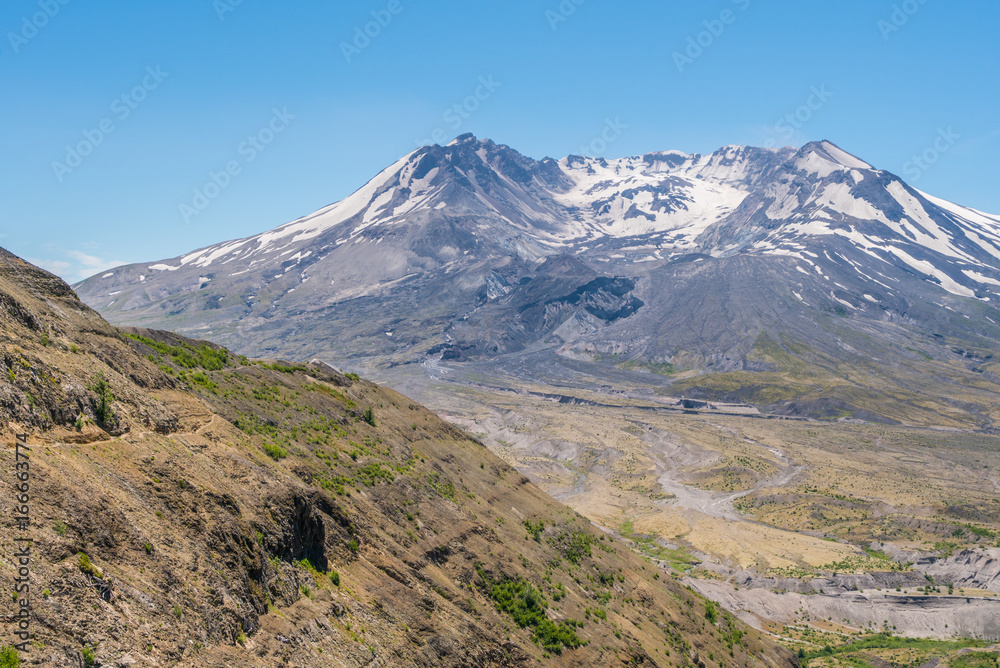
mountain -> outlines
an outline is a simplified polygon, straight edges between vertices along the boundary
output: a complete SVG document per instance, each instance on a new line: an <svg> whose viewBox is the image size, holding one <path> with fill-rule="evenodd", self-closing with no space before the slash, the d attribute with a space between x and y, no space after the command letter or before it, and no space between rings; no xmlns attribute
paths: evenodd
<svg viewBox="0 0 1000 668"><path fill-rule="evenodd" d="M5 531L2 546L12 555L18 538L32 538L28 593L31 640L21 650L21 665L70 666L514 666L678 665L705 668L734 660L777 668L798 665L791 653L749 629L545 494L476 441L401 395L319 363L305 365L247 360L213 344L152 330L117 330L84 305L64 282L0 249L0 407L4 471L15 471L15 438L27 434L29 526ZM19 500L13 492L0 497L0 510L12 518ZM10 559L1 566L10 583L17 577ZM18 629L5 623L5 642Z"/></svg>
<svg viewBox="0 0 1000 668"><path fill-rule="evenodd" d="M614 160L576 156L535 161L506 146L464 135L447 146L427 146L407 155L342 202L266 233L202 249L171 260L122 267L75 285L81 297L115 323L164 328L217 341L245 354L333 360L360 368L406 364L441 358L448 363L498 361L544 348L555 359L673 370L666 383L681 396L755 403L773 412L992 429L997 369L993 357L1000 332L1000 218L934 198L826 141L781 150L731 146L706 156L664 152ZM928 373L946 389L928 396Z"/></svg>

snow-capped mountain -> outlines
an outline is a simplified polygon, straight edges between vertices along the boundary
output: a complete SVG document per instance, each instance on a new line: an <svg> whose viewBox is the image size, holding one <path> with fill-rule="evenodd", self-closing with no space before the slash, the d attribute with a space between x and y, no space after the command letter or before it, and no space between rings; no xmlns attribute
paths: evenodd
<svg viewBox="0 0 1000 668"><path fill-rule="evenodd" d="M113 322L165 328L214 339L250 354L292 357L375 358L404 362L441 354L458 359L492 356L546 344L568 355L613 354L636 360L685 361L690 368L753 369L757 337L791 333L832 355L844 356L844 340L823 319L833 313L854 327L906 326L991 347L1000 335L1000 218L932 197L826 141L781 150L731 146L707 155L662 152L614 160L578 156L534 161L503 145L465 135L445 146L426 146L402 158L345 200L263 234L218 244L177 258L119 268L76 285L79 295Z"/></svg>

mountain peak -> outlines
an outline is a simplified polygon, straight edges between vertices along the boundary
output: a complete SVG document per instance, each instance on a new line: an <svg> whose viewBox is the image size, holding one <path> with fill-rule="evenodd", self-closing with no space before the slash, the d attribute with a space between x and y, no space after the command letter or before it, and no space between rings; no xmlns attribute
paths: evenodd
<svg viewBox="0 0 1000 668"><path fill-rule="evenodd" d="M221 243L174 259L120 268L84 281L78 291L89 303L124 322L135 322L145 314L211 307L224 322L265 318L277 304L330 304L375 293L394 283L468 267L473 284L480 280L479 268L504 257L532 263L566 253L579 254L592 267L655 265L693 253L727 257L744 253L794 256L807 266L822 245L850 245L865 261L904 266L954 295L994 301L992 289L1000 285L1000 237L996 236L997 219L924 197L827 140L774 150L732 145L706 155L670 151L623 158L569 156L560 161L531 159L512 148L466 132L446 146L426 146L398 160L349 197L314 214L250 238ZM208 295L245 294L247 300L227 302L228 311L204 301ZM525 277L512 270L511 281Z"/></svg>
<svg viewBox="0 0 1000 668"><path fill-rule="evenodd" d="M465 144L470 144L479 143L479 141L475 135L470 132L458 136L446 145L449 146L455 146Z"/></svg>
<svg viewBox="0 0 1000 668"><path fill-rule="evenodd" d="M811 173L818 173L822 176L826 176L834 171L845 169L853 169L872 170L873 166L842 149L829 140L808 142L798 152L793 160L796 166Z"/></svg>

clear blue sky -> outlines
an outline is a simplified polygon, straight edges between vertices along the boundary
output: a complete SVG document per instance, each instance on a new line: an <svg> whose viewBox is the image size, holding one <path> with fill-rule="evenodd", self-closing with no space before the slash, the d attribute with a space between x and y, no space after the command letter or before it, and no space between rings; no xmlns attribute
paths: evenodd
<svg viewBox="0 0 1000 668"><path fill-rule="evenodd" d="M5 0L0 11L0 85L3 91L0 178L0 244L74 281L117 263L154 260L272 228L344 197L438 130L449 139L467 131L505 143L532 157L562 157L589 145L612 157L669 149L706 153L728 144L795 144L825 138L931 193L990 212L1000 212L996 156L1000 151L1000 4L960 0L770 0L716 0L694 3L675 0L479 0L472 2L414 0L335 2L316 0L175 0L168 2L58 0ZM196 202L193 194L232 162L237 173L207 201ZM952 135L931 165L908 164L950 129ZM367 26L376 37L344 52L375 11L386 26ZM597 142L609 118L628 126L606 147ZM700 38L704 48L679 66L676 56ZM82 142L88 155L77 160L66 149ZM448 111L478 93L465 112ZM181 204L204 208L184 219ZM244 143L262 130L265 143ZM798 111L800 121L778 123ZM274 118L275 108L296 118Z"/></svg>

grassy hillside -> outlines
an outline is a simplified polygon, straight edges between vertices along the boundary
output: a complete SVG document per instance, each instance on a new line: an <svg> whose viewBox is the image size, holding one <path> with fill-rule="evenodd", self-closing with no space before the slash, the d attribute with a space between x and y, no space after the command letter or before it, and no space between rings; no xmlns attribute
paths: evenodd
<svg viewBox="0 0 1000 668"><path fill-rule="evenodd" d="M0 471L14 472L14 434L28 433L31 447L32 645L21 665L264 666L399 666L638 665L676 666L793 665L795 658L684 587L549 497L467 435L396 393L322 365L252 362L214 346L159 332L115 330L55 278L5 253L0 254L0 413L3 423ZM15 530L0 537L0 581L14 581ZM0 512L12 518L15 494L0 495ZM5 623L2 644L11 644L13 628ZM7 615L18 604L7 596Z"/></svg>

